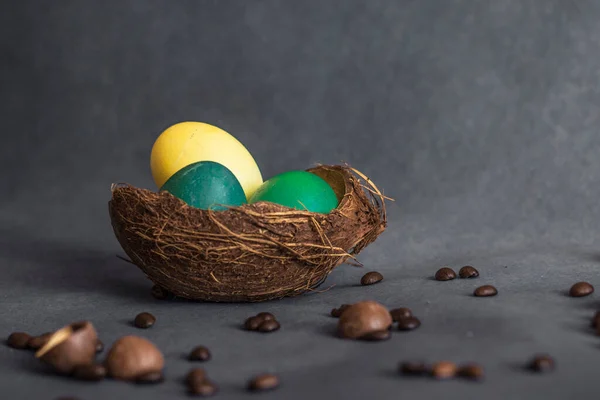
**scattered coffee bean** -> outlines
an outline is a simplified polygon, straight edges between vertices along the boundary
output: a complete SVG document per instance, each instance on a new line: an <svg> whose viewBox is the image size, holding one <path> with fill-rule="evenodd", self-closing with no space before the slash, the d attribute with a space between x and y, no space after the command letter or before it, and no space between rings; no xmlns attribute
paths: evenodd
<svg viewBox="0 0 600 400"><path fill-rule="evenodd" d="M446 267L443 267L438 270L435 275L435 279L438 281L447 281L452 280L456 278L456 274L455 271L450 268Z"/></svg>
<svg viewBox="0 0 600 400"><path fill-rule="evenodd" d="M156 318L151 314L147 312L142 312L135 317L134 324L137 328L144 329L150 328L151 327L155 324L156 320Z"/></svg>
<svg viewBox="0 0 600 400"><path fill-rule="evenodd" d="M553 358L547 355L536 355L530 362L528 366L529 369L535 372L540 372L540 373L553 371L555 367L555 363Z"/></svg>
<svg viewBox="0 0 600 400"><path fill-rule="evenodd" d="M280 329L280 325L278 321L274 320L266 320L261 323L258 328L258 331L264 333L268 333L276 331Z"/></svg>
<svg viewBox="0 0 600 400"><path fill-rule="evenodd" d="M30 335L24 332L14 332L9 335L6 342L8 346L17 349L24 349L28 348L28 343L32 337Z"/></svg>
<svg viewBox="0 0 600 400"><path fill-rule="evenodd" d="M53 334L52 332L47 332L43 334L35 337L31 337L28 343L28 348L32 349L33 350L38 350L45 345Z"/></svg>
<svg viewBox="0 0 600 400"><path fill-rule="evenodd" d="M361 279L361 285L370 285L378 283L383 280L383 276L381 273L374 271L365 274Z"/></svg>
<svg viewBox="0 0 600 400"><path fill-rule="evenodd" d="M261 312L257 314L256 317L260 318L264 321L270 320L274 320L276 319L274 315L268 312Z"/></svg>
<svg viewBox="0 0 600 400"><path fill-rule="evenodd" d="M399 366L399 371L401 374L415 376L420 376L429 373L429 369L424 362L402 362Z"/></svg>
<svg viewBox="0 0 600 400"><path fill-rule="evenodd" d="M409 308L401 307L403 308L399 308L393 309L390 312L390 313L394 322L398 322L402 319L412 317L412 312Z"/></svg>
<svg viewBox="0 0 600 400"><path fill-rule="evenodd" d="M600 311L597 311L592 319L591 324L592 327L597 329L600 328Z"/></svg>
<svg viewBox="0 0 600 400"><path fill-rule="evenodd" d="M171 300L175 298L175 296L171 293L165 289L157 285L154 285L151 290L151 293L153 297L159 300Z"/></svg>
<svg viewBox="0 0 600 400"><path fill-rule="evenodd" d="M279 329L280 325L273 314L266 312L261 312L255 316L248 318L245 322L243 327L247 330L264 332L262 333L272 332Z"/></svg>
<svg viewBox="0 0 600 400"><path fill-rule="evenodd" d="M480 275L479 274L478 270L471 266L464 266L459 270L459 274L460 278L465 279L472 278L476 278Z"/></svg>
<svg viewBox="0 0 600 400"><path fill-rule="evenodd" d="M213 395L218 392L218 387L212 382L208 380L206 380L199 382L195 382L189 385L189 390L190 394L202 397L208 397Z"/></svg>
<svg viewBox="0 0 600 400"><path fill-rule="evenodd" d="M253 331L257 330L260 325L263 321L263 319L256 316L252 316L254 317L249 317L245 322L243 327L247 330Z"/></svg>
<svg viewBox="0 0 600 400"><path fill-rule="evenodd" d="M474 380L478 380L483 379L484 375L484 370L482 366L478 364L471 364L462 365L458 371L458 375L462 377Z"/></svg>
<svg viewBox="0 0 600 400"><path fill-rule="evenodd" d="M152 372L138 376L135 380L135 383L142 384L156 384L161 383L164 381L164 377L162 373L163 372L154 371L156 372Z"/></svg>
<svg viewBox="0 0 600 400"><path fill-rule="evenodd" d="M248 389L252 391L261 391L274 389L279 386L279 380L278 376L271 374L264 374L256 377L252 379L248 382Z"/></svg>
<svg viewBox="0 0 600 400"><path fill-rule="evenodd" d="M338 308L333 308L331 311L331 315L332 317L339 318L344 311L351 305L347 304L343 304Z"/></svg>
<svg viewBox="0 0 600 400"><path fill-rule="evenodd" d="M387 340L391 338L391 332L388 330L380 330L382 331L377 331L369 333L359 338L360 339L366 341L383 341Z"/></svg>
<svg viewBox="0 0 600 400"><path fill-rule="evenodd" d="M370 333L389 329L393 321L389 311L382 305L374 301L363 301L352 305L344 311L338 321L338 335L343 338L356 339L360 338Z"/></svg>
<svg viewBox="0 0 600 400"><path fill-rule="evenodd" d="M474 292L474 296L479 297L489 297L497 295L498 293L497 289L493 286L489 285L483 285L485 286L478 287Z"/></svg>
<svg viewBox="0 0 600 400"><path fill-rule="evenodd" d="M398 330L403 331L411 331L420 327L421 323L419 319L415 317L410 317L406 318L403 318L398 321Z"/></svg>
<svg viewBox="0 0 600 400"><path fill-rule="evenodd" d="M194 369L190 370L186 377L186 381L189 385L198 384L204 382L206 379L206 373L204 369L200 368L192 368Z"/></svg>
<svg viewBox="0 0 600 400"><path fill-rule="evenodd" d="M96 353L99 353L103 351L104 349L104 343L100 340L98 338L96 345Z"/></svg>
<svg viewBox="0 0 600 400"><path fill-rule="evenodd" d="M569 294L572 297L582 297L587 296L593 293L594 291L594 287L590 284L586 282L578 282L573 285L570 289Z"/></svg>
<svg viewBox="0 0 600 400"><path fill-rule="evenodd" d="M103 365L99 364L93 364L89 365L82 365L75 367L72 374L74 378L81 380L90 381L98 381L102 380L106 377L107 373L106 369Z"/></svg>
<svg viewBox="0 0 600 400"><path fill-rule="evenodd" d="M203 346L198 346L191 351L188 358L191 361L209 361L211 358L211 354L208 348L207 348Z"/></svg>
<svg viewBox="0 0 600 400"><path fill-rule="evenodd" d="M454 363L446 361L442 361L436 363L432 366L431 373L434 378L439 379L447 379L455 377L457 373L458 368Z"/></svg>

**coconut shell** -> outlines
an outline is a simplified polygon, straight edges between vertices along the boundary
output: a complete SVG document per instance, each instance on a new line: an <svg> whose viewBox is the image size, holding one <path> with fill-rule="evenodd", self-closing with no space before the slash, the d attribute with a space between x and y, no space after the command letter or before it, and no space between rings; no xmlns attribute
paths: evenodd
<svg viewBox="0 0 600 400"><path fill-rule="evenodd" d="M109 211L114 232L126 254L156 285L179 297L195 300L229 302L256 302L297 295L313 289L322 283L333 269L356 255L382 233L386 226L384 197L374 184L363 174L347 166L320 166L309 170L327 181L334 190L340 202L337 208L326 214L296 210L272 203L262 202L216 211L193 208L166 192L158 193L128 185L113 185Z"/></svg>

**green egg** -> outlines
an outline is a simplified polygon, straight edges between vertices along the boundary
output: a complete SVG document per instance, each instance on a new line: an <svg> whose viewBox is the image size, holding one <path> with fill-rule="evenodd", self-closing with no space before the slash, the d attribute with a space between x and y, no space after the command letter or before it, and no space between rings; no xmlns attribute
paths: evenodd
<svg viewBox="0 0 600 400"><path fill-rule="evenodd" d="M304 171L290 171L278 175L264 182L250 198L249 203L255 203L261 201L266 201L301 210L306 210L319 213L328 213L338 206L338 200L336 194L328 183L317 175Z"/></svg>
<svg viewBox="0 0 600 400"><path fill-rule="evenodd" d="M210 161L201 161L189 165L181 169L171 176L159 190L169 192L174 196L182 200L190 206L202 209L221 210L228 209L224 206L239 206L246 203L246 198L243 188L233 173L226 167L218 163Z"/></svg>

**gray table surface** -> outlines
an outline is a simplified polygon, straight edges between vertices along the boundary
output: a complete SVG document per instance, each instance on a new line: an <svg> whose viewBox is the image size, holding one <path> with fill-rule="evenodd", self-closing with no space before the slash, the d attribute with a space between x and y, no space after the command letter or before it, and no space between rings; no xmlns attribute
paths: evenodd
<svg viewBox="0 0 600 400"><path fill-rule="evenodd" d="M39 334L79 319L90 319L107 345L126 333L147 336L163 350L167 361L165 384L146 388L110 380L92 385L48 375L30 353L0 346L1 398L51 399L61 395L76 395L83 399L173 399L186 397L181 379L191 366L183 357L196 344L208 345L215 357L204 366L221 388L218 399L251 398L244 390L246 379L266 371L281 375L280 390L255 396L266 399L344 398L563 399L595 394L599 390L600 341L587 326L598 305L597 295L573 300L565 294L572 283L583 280L600 285L600 202L600 90L600 3L595 1L341 1L52 1L9 1L0 15L2 145L0 159L3 187L0 199L0 337L18 329ZM156 301L149 294L151 284L137 268L116 258L122 252L112 234L107 213L110 183L122 181L153 189L148 166L149 150L156 135L173 122L192 119L215 123L238 137L254 155L266 178L282 171L345 161L366 173L396 201L389 204L389 229L359 257L366 267L341 266L322 287L328 291L262 304L212 304ZM333 306L372 298L390 307L409 306L422 321L421 329L408 333L395 332L390 342L365 343L334 338L335 320L327 315ZM480 383L403 378L394 373L399 360L478 362L486 367L486 380ZM275 313L283 328L272 335L252 334L239 329L245 318L261 310ZM468 263L479 268L480 279L437 282L431 278L440 266L459 267ZM551 353L557 360L556 372L538 377L522 370L523 364L536 352ZM128 323L140 311L151 311L159 320L151 330L139 331ZM376 269L385 275L383 283L365 288L357 285L364 272ZM493 298L472 298L472 289L481 284L495 284L500 294Z"/></svg>

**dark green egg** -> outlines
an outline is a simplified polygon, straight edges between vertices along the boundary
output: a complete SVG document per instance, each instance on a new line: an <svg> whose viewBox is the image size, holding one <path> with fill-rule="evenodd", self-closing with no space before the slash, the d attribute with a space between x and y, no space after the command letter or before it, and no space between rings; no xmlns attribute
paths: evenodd
<svg viewBox="0 0 600 400"><path fill-rule="evenodd" d="M221 164L210 161L201 161L189 165L179 170L167 180L160 190L169 192L174 196L182 200L190 206L202 209L221 210L227 209L227 206L239 206L246 203L246 197L243 188L233 173L227 168Z"/></svg>

